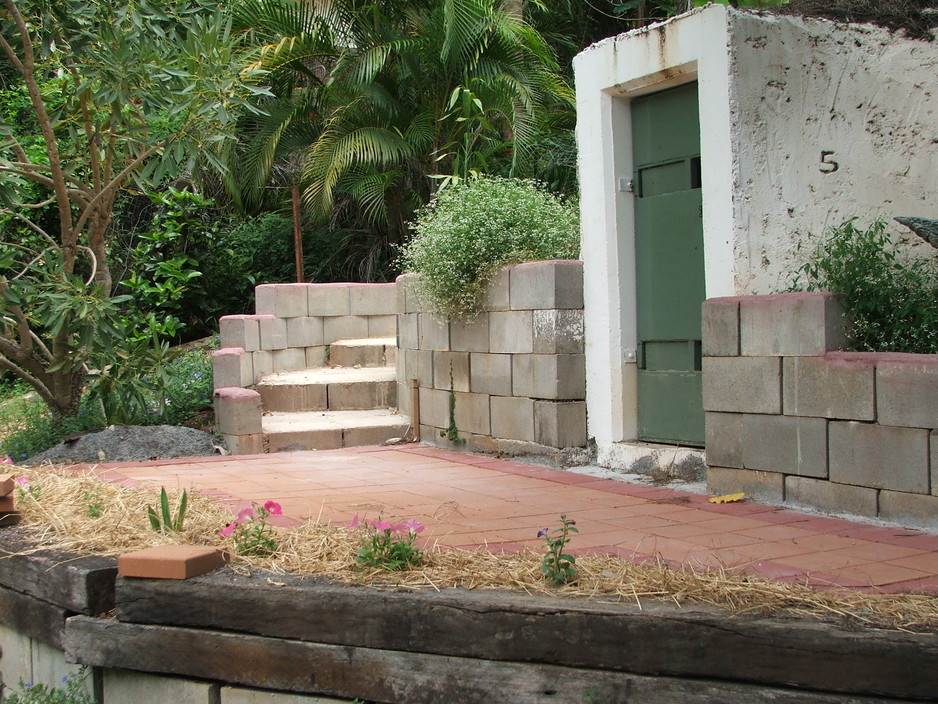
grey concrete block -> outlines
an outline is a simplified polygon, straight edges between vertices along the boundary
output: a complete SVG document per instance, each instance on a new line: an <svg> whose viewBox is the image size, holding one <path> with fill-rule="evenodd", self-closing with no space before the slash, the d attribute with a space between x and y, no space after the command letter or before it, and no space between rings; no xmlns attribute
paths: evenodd
<svg viewBox="0 0 938 704"><path fill-rule="evenodd" d="M261 350L252 353L254 373L254 379L255 383L267 375L272 374L274 370L273 361L273 355L272 351L266 350Z"/></svg>
<svg viewBox="0 0 938 704"><path fill-rule="evenodd" d="M262 350L270 350L283 349L288 346L287 334L286 319L270 315L261 315L259 319L260 341Z"/></svg>
<svg viewBox="0 0 938 704"><path fill-rule="evenodd" d="M457 429L461 432L487 435L491 435L490 397L486 394L464 393L456 392L455 417Z"/></svg>
<svg viewBox="0 0 938 704"><path fill-rule="evenodd" d="M534 408L534 400L527 398L521 398L502 396L492 396L490 401L491 407L491 436L498 438L525 441L534 441L535 437Z"/></svg>
<svg viewBox="0 0 938 704"><path fill-rule="evenodd" d="M732 298L717 298L704 301L702 308L702 355L707 356L737 356L740 352L740 332L739 323L740 297Z"/></svg>
<svg viewBox="0 0 938 704"><path fill-rule="evenodd" d="M703 359L703 408L708 411L776 414L781 412L781 357L710 357Z"/></svg>
<svg viewBox="0 0 938 704"><path fill-rule="evenodd" d="M255 312L260 315L276 315L276 284L263 284L255 287Z"/></svg>
<svg viewBox="0 0 938 704"><path fill-rule="evenodd" d="M314 316L346 316L351 314L350 303L349 285L345 283L330 283L328 284L310 284L307 290L308 304L308 314Z"/></svg>
<svg viewBox="0 0 938 704"><path fill-rule="evenodd" d="M226 387L245 387L252 386L254 381L253 355L240 348L226 347L212 352L213 382L215 388Z"/></svg>
<svg viewBox="0 0 938 704"><path fill-rule="evenodd" d="M806 418L748 414L743 417L742 458L744 468L821 478L826 478L828 474L827 420L819 418Z"/></svg>
<svg viewBox="0 0 938 704"><path fill-rule="evenodd" d="M217 699L218 685L158 675L145 674L126 670L109 670L105 669L103 675L104 704L123 704L129 702L138 702L142 699L153 701L157 700L179 704L211 704L213 698Z"/></svg>
<svg viewBox="0 0 938 704"><path fill-rule="evenodd" d="M506 312L493 312L489 314L489 350L493 353L530 353L534 351L533 323L533 311L508 311Z"/></svg>
<svg viewBox="0 0 938 704"><path fill-rule="evenodd" d="M846 343L843 320L843 310L839 297L829 293L787 293L762 296L748 296L740 299L740 324L741 354L749 356L782 355L786 356L823 355L826 351L845 349Z"/></svg>
<svg viewBox="0 0 938 704"><path fill-rule="evenodd" d="M482 393L497 396L512 396L512 361L513 355L499 354L471 353L470 358L470 390L477 393ZM526 355L514 355L515 358L528 356Z"/></svg>
<svg viewBox="0 0 938 704"><path fill-rule="evenodd" d="M556 309L581 309L583 305L583 263L577 260L553 260L522 263L509 268L509 302L511 310Z"/></svg>
<svg viewBox="0 0 938 704"><path fill-rule="evenodd" d="M884 520L894 522L907 527L922 529L933 532L938 531L938 496L881 490L879 494L879 517Z"/></svg>
<svg viewBox="0 0 938 704"><path fill-rule="evenodd" d="M705 443L707 464L712 467L717 466L727 468L743 468L742 441L744 434L744 415L740 414L707 412L705 416L706 436Z"/></svg>
<svg viewBox="0 0 938 704"><path fill-rule="evenodd" d="M396 380L391 381L378 381L351 383L332 383L328 385L327 393L329 410L365 410L395 408L397 400L396 396L397 388Z"/></svg>
<svg viewBox="0 0 938 704"><path fill-rule="evenodd" d="M278 372L297 371L306 369L306 348L302 347L292 348L272 351L272 360L274 372Z"/></svg>
<svg viewBox="0 0 938 704"><path fill-rule="evenodd" d="M433 351L433 386L438 389L470 392L470 370L469 353L463 352L447 352Z"/></svg>
<svg viewBox="0 0 938 704"><path fill-rule="evenodd" d="M404 358L404 369L405 377L399 381L409 382L410 379L417 379L419 386L427 388L433 388L433 352L429 350L404 350L401 356Z"/></svg>
<svg viewBox="0 0 938 704"><path fill-rule="evenodd" d="M783 364L783 412L787 415L823 417L833 419L873 421L876 417L874 386L875 368L871 361L830 356L823 357L785 357Z"/></svg>
<svg viewBox="0 0 938 704"><path fill-rule="evenodd" d="M487 314L482 314L474 320L469 322L463 321L454 321L450 323L450 343L453 350L473 352L489 352L489 320Z"/></svg>
<svg viewBox="0 0 938 704"><path fill-rule="evenodd" d="M334 317L325 317L323 321L323 340L325 344L329 345L338 340L368 338L368 318L361 316L336 316Z"/></svg>
<svg viewBox="0 0 938 704"><path fill-rule="evenodd" d="M450 347L449 324L425 313L418 314L419 336L419 348L426 350L449 351Z"/></svg>
<svg viewBox="0 0 938 704"><path fill-rule="evenodd" d="M540 354L580 354L585 352L584 335L584 321L583 310L539 310L533 311L533 352Z"/></svg>
<svg viewBox="0 0 938 704"><path fill-rule="evenodd" d="M328 409L327 385L321 384L268 384L260 383L257 389L261 396L261 401L265 412L301 412L324 411Z"/></svg>
<svg viewBox="0 0 938 704"><path fill-rule="evenodd" d="M292 348L309 347L324 345L323 328L323 319L319 317L304 316L291 318L286 321L287 337L287 346Z"/></svg>
<svg viewBox="0 0 938 704"><path fill-rule="evenodd" d="M221 348L230 347L239 347L249 352L260 349L260 334L258 317L249 315L222 316L219 321L219 342Z"/></svg>
<svg viewBox="0 0 938 704"><path fill-rule="evenodd" d="M327 365L326 345L319 345L305 348L306 362L306 368L313 369Z"/></svg>
<svg viewBox="0 0 938 704"><path fill-rule="evenodd" d="M929 431L921 429L896 427L850 421L832 421L829 430L830 454L830 479L839 483L915 493L929 494Z"/></svg>
<svg viewBox="0 0 938 704"><path fill-rule="evenodd" d="M877 489L841 484L825 480L794 476L786 476L785 481L785 503L790 505L815 509L826 513L843 514L871 517L877 517Z"/></svg>
<svg viewBox="0 0 938 704"><path fill-rule="evenodd" d="M31 638L5 626L0 625L0 675L0 682L5 682L11 686L23 682L33 682L31 651Z"/></svg>
<svg viewBox="0 0 938 704"><path fill-rule="evenodd" d="M348 699L338 699L315 696L271 692L265 690L243 689L222 686L220 704L340 704Z"/></svg>
<svg viewBox="0 0 938 704"><path fill-rule="evenodd" d="M417 313L407 313L398 316L397 331L397 347L402 350L419 348L419 330L418 321L419 317Z"/></svg>
<svg viewBox="0 0 938 704"><path fill-rule="evenodd" d="M708 493L712 495L722 495L743 492L748 500L771 504L781 504L784 499L785 475L779 473L715 466L709 466L707 472L707 481Z"/></svg>
<svg viewBox="0 0 938 704"><path fill-rule="evenodd" d="M495 272L486 289L483 300L483 309L487 311L505 311L510 309L510 289L509 285L510 277L510 267L504 267Z"/></svg>
<svg viewBox="0 0 938 704"><path fill-rule="evenodd" d="M449 427L449 411L450 395L448 391L437 390L429 388L421 387L419 391L420 415L419 424L445 429Z"/></svg>
<svg viewBox="0 0 938 704"><path fill-rule="evenodd" d="M585 446L587 441L586 426L586 402L574 401L535 401L535 441L541 444L557 448Z"/></svg>
<svg viewBox="0 0 938 704"><path fill-rule="evenodd" d="M397 306L396 289L394 283L378 284L349 284L350 314L358 316L380 316L397 315Z"/></svg>
<svg viewBox="0 0 938 704"><path fill-rule="evenodd" d="M933 429L938 428L938 355L878 355L876 373L877 419L880 424Z"/></svg>
<svg viewBox="0 0 938 704"><path fill-rule="evenodd" d="M294 283L290 284L276 284L276 316L284 318L304 317L310 315L308 307L308 294L309 284Z"/></svg>
<svg viewBox="0 0 938 704"><path fill-rule="evenodd" d="M233 387L215 388L213 397L216 421L216 428L219 433L230 435L248 435L262 432L261 421L262 408L260 394L253 390Z"/></svg>
<svg viewBox="0 0 938 704"><path fill-rule="evenodd" d="M376 338L389 337L395 337L397 333L397 316L393 314L391 315L370 315L367 317L368 327L368 337Z"/></svg>
<svg viewBox="0 0 938 704"><path fill-rule="evenodd" d="M266 446L263 434L258 433L249 435L221 435L225 445L231 455L247 455L264 454L266 451Z"/></svg>
<svg viewBox="0 0 938 704"><path fill-rule="evenodd" d="M415 291L415 285L418 278L417 274L410 273L399 275L395 281L397 313L415 313L420 312L420 308Z"/></svg>
<svg viewBox="0 0 938 704"><path fill-rule="evenodd" d="M513 395L542 399L561 400L585 400L585 355L514 355L512 362Z"/></svg>

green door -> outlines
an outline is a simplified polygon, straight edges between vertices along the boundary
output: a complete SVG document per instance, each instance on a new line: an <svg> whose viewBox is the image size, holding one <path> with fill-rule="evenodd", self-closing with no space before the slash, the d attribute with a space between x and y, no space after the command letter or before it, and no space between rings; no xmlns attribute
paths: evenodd
<svg viewBox="0 0 938 704"><path fill-rule="evenodd" d="M636 248L638 351L638 431L640 440L675 444L704 445L704 419L701 388L701 305L705 297L702 220L700 140L696 82L633 100L632 105Z"/></svg>

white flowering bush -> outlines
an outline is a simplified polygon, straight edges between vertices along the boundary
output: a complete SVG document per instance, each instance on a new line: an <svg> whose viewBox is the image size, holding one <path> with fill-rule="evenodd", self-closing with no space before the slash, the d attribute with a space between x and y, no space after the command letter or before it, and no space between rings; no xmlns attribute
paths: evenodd
<svg viewBox="0 0 938 704"><path fill-rule="evenodd" d="M498 268L506 265L538 260L579 258L579 220L576 206L551 194L534 181L483 176L451 186L439 193L419 215L414 225L415 235L403 250L402 265L405 271L420 274L415 289L418 298L434 314L450 320L469 320L481 312L485 288Z"/></svg>

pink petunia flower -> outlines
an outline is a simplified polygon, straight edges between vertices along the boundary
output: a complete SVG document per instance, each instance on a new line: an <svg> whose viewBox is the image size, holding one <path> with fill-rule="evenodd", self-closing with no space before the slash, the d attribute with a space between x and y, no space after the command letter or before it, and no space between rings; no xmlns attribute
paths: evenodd
<svg viewBox="0 0 938 704"><path fill-rule="evenodd" d="M14 463L10 455L6 455L5 457L0 463L13 465Z"/></svg>
<svg viewBox="0 0 938 704"><path fill-rule="evenodd" d="M282 515L282 508L280 504L274 501L270 500L265 503L263 508L271 515Z"/></svg>
<svg viewBox="0 0 938 704"><path fill-rule="evenodd" d="M253 520L254 516L253 508L245 508L240 511L237 515L236 519L236 523L240 524L248 520Z"/></svg>
<svg viewBox="0 0 938 704"><path fill-rule="evenodd" d="M21 486L28 486L29 482L28 478L24 477L19 477L14 481Z"/></svg>
<svg viewBox="0 0 938 704"><path fill-rule="evenodd" d="M378 520L379 521L373 521L372 525L376 530L383 531L391 530L391 525L390 523Z"/></svg>
<svg viewBox="0 0 938 704"><path fill-rule="evenodd" d="M425 528L423 524L415 519L407 519L403 524L410 532L415 533L421 533Z"/></svg>
<svg viewBox="0 0 938 704"><path fill-rule="evenodd" d="M352 519L346 527L347 530L354 530L359 526L361 522L359 518L359 514L357 511Z"/></svg>
<svg viewBox="0 0 938 704"><path fill-rule="evenodd" d="M231 523L223 529L219 531L219 535L227 537L231 535L235 530L237 526L237 523Z"/></svg>

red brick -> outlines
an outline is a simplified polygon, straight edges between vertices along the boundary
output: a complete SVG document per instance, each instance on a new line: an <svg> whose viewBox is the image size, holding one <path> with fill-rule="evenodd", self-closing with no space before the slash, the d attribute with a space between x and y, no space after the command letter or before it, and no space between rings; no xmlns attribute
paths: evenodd
<svg viewBox="0 0 938 704"><path fill-rule="evenodd" d="M212 571L224 565L227 561L227 556L218 549L204 546L182 545L163 545L123 554L118 557L118 573L125 577L165 579L185 579Z"/></svg>

